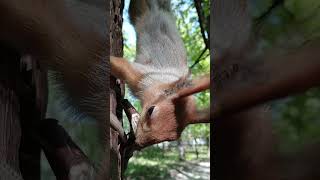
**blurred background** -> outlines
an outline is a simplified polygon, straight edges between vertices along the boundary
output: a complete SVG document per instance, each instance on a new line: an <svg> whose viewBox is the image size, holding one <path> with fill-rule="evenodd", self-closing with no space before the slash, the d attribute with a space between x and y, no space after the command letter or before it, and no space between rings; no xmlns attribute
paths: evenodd
<svg viewBox="0 0 320 180"><path fill-rule="evenodd" d="M259 124L259 118L254 119L258 112L253 110L253 118L248 118L241 116L243 121L237 121L237 126L235 126L229 121L223 124L227 118L220 121L216 126L224 127L228 127L230 131L219 130L221 136L212 137L218 142L211 149L218 149L212 158L219 162L212 167L221 168L215 172L214 168L210 170L218 177L228 177L231 179L273 179L273 176L282 179L312 179L319 179L318 157L317 148L320 138L319 118L320 112L319 106L320 101L319 97L320 93L319 88L313 88L308 91L275 101L268 102L264 106L267 113L271 112L272 118L272 132L274 136L270 138L264 135L269 133L268 123L263 123ZM238 53L244 56L248 55L246 60L251 63L245 64L244 58L232 57L228 57L231 62L239 60L238 64L243 65L244 69L234 76L236 87L238 79L239 88L243 84L250 83L257 80L255 85L264 87L266 79L271 81L267 76L273 72L268 72L259 74L259 65L270 62L278 63L270 58L264 58L274 55L283 55L293 51L297 52L305 44L320 37L320 1L312 0L301 1L299 0L247 0L249 7L249 16L252 28L244 33L240 31L247 28L240 18L233 21L230 17L230 22L216 16L221 22L220 24L227 24L224 32L220 31L222 38L215 34L211 34L212 40L219 39L221 44L228 41L227 30L232 33L238 35L241 41L241 35L251 34L248 46L242 49ZM237 17L241 17L239 11L244 10L245 1L238 1L227 1L238 5L237 7L231 6L229 13ZM277 67L277 70L284 71L290 69L285 64L281 67ZM275 140L276 148L270 143L270 139ZM223 26L216 26L215 29L223 29ZM233 42L235 47L242 42ZM290 62L290 59L282 59L286 62ZM300 60L308 61L310 59L305 58ZM246 65L252 66L246 70ZM212 70L213 72L217 71L218 67ZM299 77L295 80L299 83ZM229 91L225 87L224 92ZM244 78L240 77L242 72ZM253 42L257 42L257 47ZM234 178L235 174L239 175ZM227 2L222 0L219 2Z"/></svg>
<svg viewBox="0 0 320 180"><path fill-rule="evenodd" d="M253 27L255 31L260 31L261 39L259 39L259 50L262 52L267 52L270 48L274 49L275 48L280 51L298 47L309 41L320 37L320 1L316 0L307 0L303 1L299 0L250 0L250 10L253 21ZM307 144L317 142L320 140L320 88L313 88L305 93L279 100L270 103L273 117L274 132L278 137L279 150L287 153L298 150Z"/></svg>

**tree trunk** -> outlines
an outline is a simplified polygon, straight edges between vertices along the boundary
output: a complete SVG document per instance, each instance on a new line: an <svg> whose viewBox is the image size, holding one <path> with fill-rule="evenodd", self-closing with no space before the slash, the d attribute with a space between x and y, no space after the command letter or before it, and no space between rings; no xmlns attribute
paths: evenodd
<svg viewBox="0 0 320 180"><path fill-rule="evenodd" d="M182 143L181 139L180 137L177 141L177 145L179 154L179 160L184 161L185 159L185 149Z"/></svg>
<svg viewBox="0 0 320 180"><path fill-rule="evenodd" d="M19 173L21 171L24 180L40 180L40 153L41 151L39 142L33 137L38 130L38 126L40 121L45 115L47 100L47 79L46 70L40 69L35 60L28 56L24 56L21 59L21 54L11 49L5 47L1 47L0 85L0 119L0 132L1 162L7 162L9 167Z"/></svg>
<svg viewBox="0 0 320 180"><path fill-rule="evenodd" d="M9 49L1 46L0 53L0 115L0 177L1 180L14 180L15 176L21 178L20 172L19 153L19 149L21 138L21 129L19 113L19 108L20 104L17 92L17 87L16 87L19 70L19 57L16 53ZM13 172L13 175L7 172Z"/></svg>
<svg viewBox="0 0 320 180"><path fill-rule="evenodd" d="M220 179L231 180L235 179L242 180L259 180L276 179L273 173L275 168L274 164L275 160L273 156L274 139L272 137L272 128L269 114L260 107L256 107L246 111L228 116L227 118L215 120L213 142L213 150L214 158L213 158L215 169L213 175L214 175L213 179Z"/></svg>
<svg viewBox="0 0 320 180"><path fill-rule="evenodd" d="M194 146L196 157L197 160L199 155L198 149L197 145L198 146L197 140L194 136L194 140L195 144Z"/></svg>
<svg viewBox="0 0 320 180"><path fill-rule="evenodd" d="M20 113L22 132L20 151L20 165L21 171L25 180L29 180L40 179L41 175L41 168L40 164L41 158L41 150L40 143L36 137L35 137L38 132L39 134L39 125L41 120L45 118L46 112L48 91L47 80L47 70L39 68L36 59L34 59L30 56L26 55L21 58L21 66L24 67L21 71L20 75L23 79L22 89L28 89L31 91L26 91L23 93L19 93L20 97ZM27 68L31 66L31 69Z"/></svg>
<svg viewBox="0 0 320 180"><path fill-rule="evenodd" d="M124 5L124 0L112 0L110 9L111 13L110 19L114 20L110 22L110 42L111 46L110 50L110 54L114 56L118 56L123 57L123 49L122 26L122 13ZM111 148L110 157L110 165L111 169L110 172L112 180L122 179L123 174L123 170L122 155L120 151L120 144L121 142L119 136L119 132L112 128L110 128L110 150ZM115 78L111 76L110 81L110 113L116 114L118 120L122 122L122 111L121 102L123 98L124 94L124 84L117 82Z"/></svg>
<svg viewBox="0 0 320 180"><path fill-rule="evenodd" d="M207 151L209 158L210 156L210 137L209 135L207 142Z"/></svg>

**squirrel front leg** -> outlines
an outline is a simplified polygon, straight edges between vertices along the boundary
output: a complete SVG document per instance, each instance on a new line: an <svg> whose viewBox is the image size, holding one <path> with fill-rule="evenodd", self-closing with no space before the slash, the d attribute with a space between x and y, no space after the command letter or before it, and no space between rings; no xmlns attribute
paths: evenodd
<svg viewBox="0 0 320 180"><path fill-rule="evenodd" d="M125 59L123 58L111 56L110 55L111 74L117 78L118 78L126 82L129 86L132 91L136 92L140 90L139 87L139 81L140 83L142 76L143 78L143 74L136 69L133 65Z"/></svg>

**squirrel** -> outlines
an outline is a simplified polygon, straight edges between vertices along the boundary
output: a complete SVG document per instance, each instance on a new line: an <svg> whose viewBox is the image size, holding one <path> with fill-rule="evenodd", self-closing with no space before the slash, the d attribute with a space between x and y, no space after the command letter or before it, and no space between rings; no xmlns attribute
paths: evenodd
<svg viewBox="0 0 320 180"><path fill-rule="evenodd" d="M101 27L107 29L104 21L94 7L88 12L89 5L80 1L70 0L58 0L54 1L46 0L34 0L30 1L14 0L0 0L0 21L1 25L0 32L0 42L16 50L23 55L31 55L39 64L42 69L46 69L54 71L54 78L59 90L65 94L67 103L71 105L80 112L90 116L98 120L105 121L108 117L106 112L108 99L109 95L107 93L109 78L107 77L109 70L107 58L109 59L107 42L108 37Z"/></svg>
<svg viewBox="0 0 320 180"><path fill-rule="evenodd" d="M204 122L209 122L210 117L209 110L197 110L194 99L191 95L209 88L210 84L210 79L208 75L191 81L190 76L190 72L187 63L187 54L182 40L176 27L169 0L131 0L129 7L129 18L134 27L137 34L137 49L135 61L132 64L123 58L111 56L110 60L111 64L111 74L116 77L126 82L134 95L141 101L142 109L141 117L138 121L137 126L133 128L135 133L136 138L135 142L138 147L142 148L157 143L175 140L179 138L183 130L188 124Z"/></svg>

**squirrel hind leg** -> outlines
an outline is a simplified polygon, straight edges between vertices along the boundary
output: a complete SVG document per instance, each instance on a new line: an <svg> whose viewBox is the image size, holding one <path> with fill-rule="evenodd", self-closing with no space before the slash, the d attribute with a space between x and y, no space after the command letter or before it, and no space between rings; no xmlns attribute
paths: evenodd
<svg viewBox="0 0 320 180"><path fill-rule="evenodd" d="M130 21L134 26L136 23L138 18L142 17L149 9L148 4L146 0L130 0L129 9L129 17Z"/></svg>
<svg viewBox="0 0 320 180"><path fill-rule="evenodd" d="M164 11L171 12L171 1L169 0L132 0L130 1L129 10L129 15L130 21L134 26L137 22L137 19L141 18L141 17L149 11L155 11L160 10Z"/></svg>

